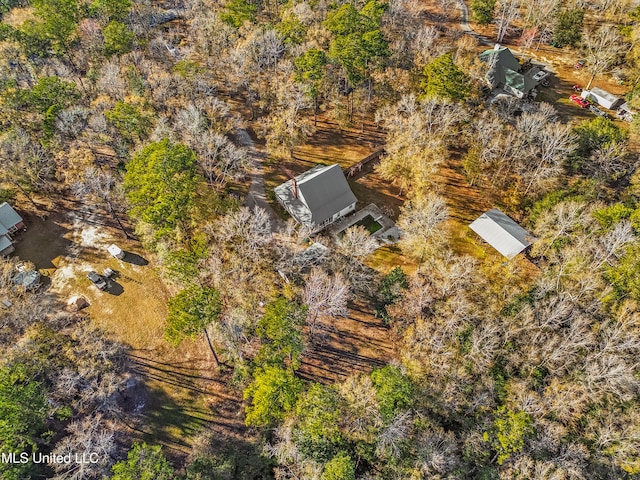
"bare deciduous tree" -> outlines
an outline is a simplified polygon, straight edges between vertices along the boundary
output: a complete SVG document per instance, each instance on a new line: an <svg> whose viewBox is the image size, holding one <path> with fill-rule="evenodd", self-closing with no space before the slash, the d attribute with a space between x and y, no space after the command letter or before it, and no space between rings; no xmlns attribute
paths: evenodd
<svg viewBox="0 0 640 480"><path fill-rule="evenodd" d="M32 139L27 131L17 128L0 135L0 172L4 180L16 186L37 209L38 207L30 196L29 190L46 191L52 187L52 183L56 169L56 165L51 155L39 142Z"/></svg>
<svg viewBox="0 0 640 480"><path fill-rule="evenodd" d="M215 238L222 244L229 246L229 248L236 252L240 260L255 260L263 256L265 247L270 243L272 239L271 224L269 216L265 210L255 206L253 211L246 207L243 208L224 217L211 228L209 230L213 238Z"/></svg>
<svg viewBox="0 0 640 480"><path fill-rule="evenodd" d="M123 224L118 213L122 210L121 204L122 196L118 189L119 185L116 178L108 171L94 167L85 168L83 176L76 181L72 186L73 191L76 197L83 198L96 198L103 202L116 222L126 238L131 238L127 230Z"/></svg>
<svg viewBox="0 0 640 480"><path fill-rule="evenodd" d="M306 280L302 298L303 303L308 306L307 322L310 328L310 335L313 336L318 327L318 321L320 317L343 317L348 314L347 305L349 298L349 286L343 277L339 274L330 276L323 269L315 267L311 272Z"/></svg>
<svg viewBox="0 0 640 480"><path fill-rule="evenodd" d="M532 162L521 162L521 168L520 172L527 186L524 191L525 195L531 191L540 191L557 178L561 172L563 163L566 158L576 148L576 140L569 125L562 126L557 123L549 123L539 130L538 134L533 137L537 140L531 143L535 156Z"/></svg>
<svg viewBox="0 0 640 480"><path fill-rule="evenodd" d="M611 143L611 144L602 145L595 149L583 167L587 173L605 181L613 181L617 180L636 169L639 161L635 155L629 153L624 145Z"/></svg>
<svg viewBox="0 0 640 480"><path fill-rule="evenodd" d="M591 75L585 89L589 89L595 77L620 60L629 48L629 46L614 26L610 25L605 25L598 28L596 31L586 30L583 43L587 65Z"/></svg>
<svg viewBox="0 0 640 480"><path fill-rule="evenodd" d="M64 110L63 110L56 115L56 129L63 135L69 138L77 138L87 126L90 110L82 106L73 106Z"/></svg>
<svg viewBox="0 0 640 480"><path fill-rule="evenodd" d="M442 240L445 233L442 228L442 223L448 219L448 209L443 198L435 194L431 193L408 201L402 207L397 223L403 233L401 243L408 254L422 262L429 251Z"/></svg>
<svg viewBox="0 0 640 480"><path fill-rule="evenodd" d="M224 135L210 131L206 131L200 136L199 142L194 146L199 155L199 163L207 179L212 186L222 187L229 177L236 180L243 178L254 163L246 148L236 146Z"/></svg>
<svg viewBox="0 0 640 480"><path fill-rule="evenodd" d="M77 454L80 459L84 456L86 462L72 462L66 463L54 462L49 465L58 473L54 478L60 480L82 480L102 478L109 473L113 455L116 448L115 434L113 426L106 422L101 415L83 417L80 421L73 422L67 427L68 435L58 442L52 453L56 455L70 455L75 459ZM89 461L90 458L97 461Z"/></svg>
<svg viewBox="0 0 640 480"><path fill-rule="evenodd" d="M197 146L201 140L201 135L205 132L207 125L206 119L202 111L195 105L192 103L181 109L176 113L174 123L174 130L179 133L187 144L193 148Z"/></svg>
<svg viewBox="0 0 640 480"><path fill-rule="evenodd" d="M364 226L354 226L345 230L342 234L336 241L340 252L349 257L352 257L356 259L362 259L376 250L379 246L378 242Z"/></svg>
<svg viewBox="0 0 640 480"><path fill-rule="evenodd" d="M520 5L520 0L500 0L497 2L496 11L494 17L494 22L496 23L497 31L496 40L499 44L511 30L514 22L519 17Z"/></svg>

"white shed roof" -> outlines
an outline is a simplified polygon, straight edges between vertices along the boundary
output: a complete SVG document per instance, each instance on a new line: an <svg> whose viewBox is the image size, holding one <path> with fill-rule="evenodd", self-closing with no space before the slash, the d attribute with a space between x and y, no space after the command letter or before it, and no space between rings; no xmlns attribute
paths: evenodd
<svg viewBox="0 0 640 480"><path fill-rule="evenodd" d="M496 208L482 214L482 215L470 224L470 228L504 256L510 259L514 257L531 244L536 239L509 217Z"/></svg>

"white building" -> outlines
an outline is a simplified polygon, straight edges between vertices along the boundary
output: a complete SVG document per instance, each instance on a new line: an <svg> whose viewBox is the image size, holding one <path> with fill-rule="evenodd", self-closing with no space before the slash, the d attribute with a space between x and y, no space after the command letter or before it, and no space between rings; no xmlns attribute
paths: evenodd
<svg viewBox="0 0 640 480"><path fill-rule="evenodd" d="M594 101L604 108L611 109L615 109L622 101L622 99L598 87L595 87L590 90L583 90L581 94L582 97L588 100Z"/></svg>
<svg viewBox="0 0 640 480"><path fill-rule="evenodd" d="M512 259L535 241L533 237L513 220L498 209L492 209L482 215L470 224L470 228L500 253L509 259Z"/></svg>

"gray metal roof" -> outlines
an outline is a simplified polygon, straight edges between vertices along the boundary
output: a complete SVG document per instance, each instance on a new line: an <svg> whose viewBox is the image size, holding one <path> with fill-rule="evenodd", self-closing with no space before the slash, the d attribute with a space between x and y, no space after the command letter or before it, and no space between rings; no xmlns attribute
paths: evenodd
<svg viewBox="0 0 640 480"><path fill-rule="evenodd" d="M500 253L507 258L511 259L535 241L535 238L504 213L497 209L492 209L482 215L470 224L470 228Z"/></svg>
<svg viewBox="0 0 640 480"><path fill-rule="evenodd" d="M594 87L589 91L592 93L609 101L614 104L619 101L620 101L620 97L617 96L598 87Z"/></svg>
<svg viewBox="0 0 640 480"><path fill-rule="evenodd" d="M274 189L276 195L287 207L298 221L306 225L320 225L325 221L357 201L349 186L342 170L338 164L328 166L319 165L295 177L297 184L298 198L294 198L292 183L292 179Z"/></svg>
<svg viewBox="0 0 640 480"><path fill-rule="evenodd" d="M506 47L497 46L492 49L487 50L481 53L480 56L481 60L485 61L491 64L499 65L502 67L517 71L520 69L520 64L511 51Z"/></svg>
<svg viewBox="0 0 640 480"><path fill-rule="evenodd" d="M10 229L24 220L22 218L7 202L3 202L5 203L0 204L0 224L6 228L6 229Z"/></svg>
<svg viewBox="0 0 640 480"><path fill-rule="evenodd" d="M6 249L11 248L12 244L11 240L5 235L0 235L0 252L2 252Z"/></svg>
<svg viewBox="0 0 640 480"><path fill-rule="evenodd" d="M534 67L525 73L520 73L521 66L519 62L508 48L496 46L496 48L482 52L479 56L481 60L489 63L490 67L486 77L493 87L504 85L511 87L525 94L535 88L539 82L532 78L539 69Z"/></svg>

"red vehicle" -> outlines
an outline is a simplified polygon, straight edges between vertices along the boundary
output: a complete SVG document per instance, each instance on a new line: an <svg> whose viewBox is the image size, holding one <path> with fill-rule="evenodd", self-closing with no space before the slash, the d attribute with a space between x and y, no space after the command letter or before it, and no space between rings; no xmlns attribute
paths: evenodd
<svg viewBox="0 0 640 480"><path fill-rule="evenodd" d="M584 60L580 60L575 63L574 68L579 69L581 69L586 63L586 61Z"/></svg>
<svg viewBox="0 0 640 480"><path fill-rule="evenodd" d="M587 108L589 106L589 102L580 96L576 94L574 94L570 96L570 100L578 105L583 108Z"/></svg>

